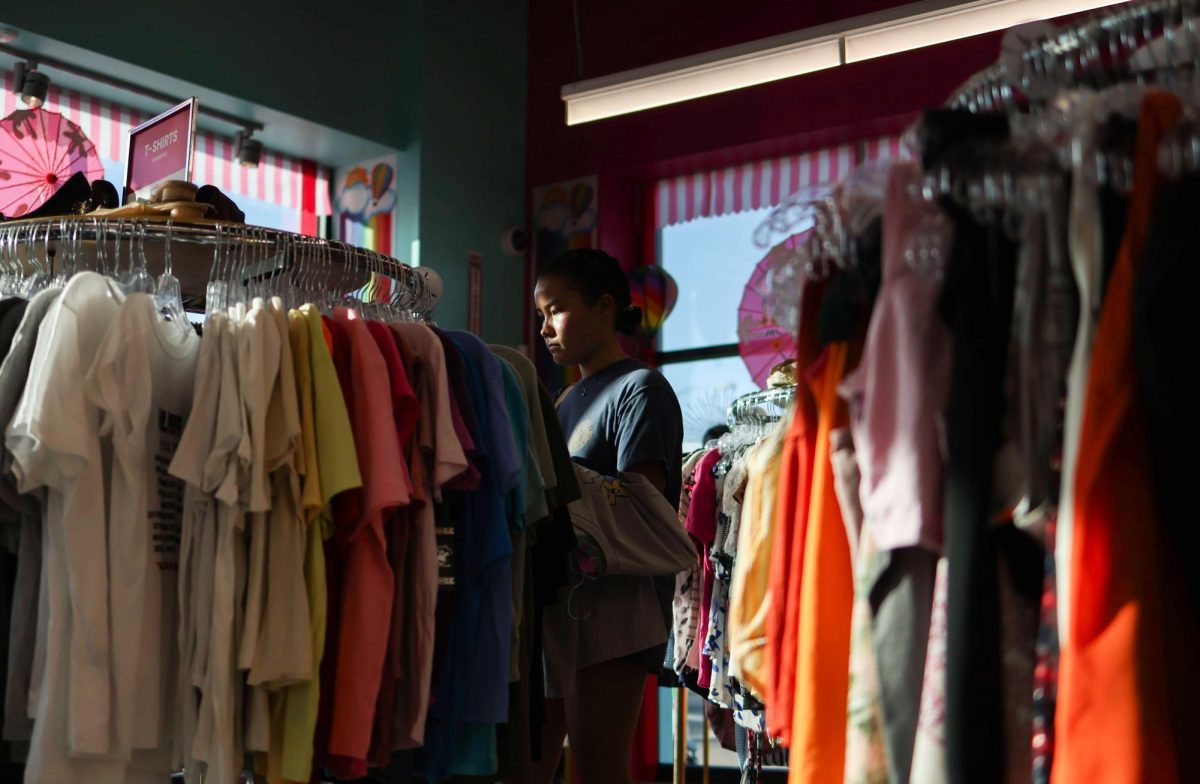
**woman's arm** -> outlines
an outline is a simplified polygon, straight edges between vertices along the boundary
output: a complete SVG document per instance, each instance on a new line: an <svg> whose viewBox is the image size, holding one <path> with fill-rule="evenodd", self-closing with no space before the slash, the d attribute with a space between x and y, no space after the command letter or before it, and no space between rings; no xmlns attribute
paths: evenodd
<svg viewBox="0 0 1200 784"><path fill-rule="evenodd" d="M630 472L643 475L661 494L666 495L666 467L659 461L644 461L632 466L628 469Z"/></svg>

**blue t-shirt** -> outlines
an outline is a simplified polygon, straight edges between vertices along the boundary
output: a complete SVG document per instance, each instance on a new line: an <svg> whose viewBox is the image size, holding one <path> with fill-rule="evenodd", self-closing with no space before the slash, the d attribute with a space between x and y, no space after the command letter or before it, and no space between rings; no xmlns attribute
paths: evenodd
<svg viewBox="0 0 1200 784"><path fill-rule="evenodd" d="M476 726L466 737L486 745L490 725L506 720L508 711L508 679L512 610L512 543L507 514L521 477L520 459L506 400L504 375L500 362L480 340L467 332L444 332L461 356L475 427L471 434L477 448L473 458L482 475L478 490L446 494L446 506L453 508L456 578L453 596L438 596L438 634L442 641L435 667L425 745L418 754L417 769L426 780L441 781L449 775L456 754L472 760L479 750L459 747L463 727ZM482 656L480 646L486 646L489 655Z"/></svg>
<svg viewBox="0 0 1200 784"><path fill-rule="evenodd" d="M636 359L626 357L574 385L558 406L558 415L572 458L585 467L610 477L641 463L660 462L666 470L666 498L674 506L678 506L681 488L683 424L680 406L672 387L660 373Z"/></svg>

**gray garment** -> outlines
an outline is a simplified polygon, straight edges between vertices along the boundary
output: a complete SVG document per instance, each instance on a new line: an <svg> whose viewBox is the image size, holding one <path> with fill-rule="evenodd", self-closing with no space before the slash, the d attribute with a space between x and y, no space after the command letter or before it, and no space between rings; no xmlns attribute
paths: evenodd
<svg viewBox="0 0 1200 784"><path fill-rule="evenodd" d="M1025 218L1014 303L1012 374L1009 409L1014 412L1013 434L1022 467L1016 517L1017 525L1040 537L1046 516L1057 507L1059 488L1054 463L1063 441L1058 422L1075 338L1074 329L1077 316L1077 294L1071 272L1063 216L1066 212L1065 182L1050 179L1045 193L1046 209L1031 211Z"/></svg>
<svg viewBox="0 0 1200 784"><path fill-rule="evenodd" d="M544 486L549 491L559 486L549 445L549 438L543 417L538 390L539 383L536 369L531 360L522 353L510 347L493 345L491 349L499 358L507 362L517 375L522 385L529 406L530 428L530 448L533 452ZM530 525L541 521L538 519L529 519Z"/></svg>
<svg viewBox="0 0 1200 784"><path fill-rule="evenodd" d="M41 493L30 495L18 495L11 471L13 459L0 438L0 499L6 508L15 510L19 537L13 603L9 629L9 646L5 690L3 739L7 741L29 741L33 732L29 709L36 643L44 625L40 623L38 607L41 581L42 547L41 513L44 501ZM61 288L45 289L31 299L14 336L10 350L0 367L0 423L6 431L24 391L40 327L47 311L61 293Z"/></svg>
<svg viewBox="0 0 1200 784"><path fill-rule="evenodd" d="M922 547L907 547L878 553L878 570L869 595L873 616L874 645L879 672L880 698L884 730L884 740L890 782L909 782L920 705L938 555Z"/></svg>
<svg viewBox="0 0 1200 784"><path fill-rule="evenodd" d="M6 429L14 414L24 391L41 324L48 310L61 294L62 288L49 288L35 295L26 306L22 319L15 333L7 355L0 365L0 424ZM11 508L40 517L42 504L41 499L34 496L18 494L11 472L13 461L11 454L0 437L0 501L4 507Z"/></svg>

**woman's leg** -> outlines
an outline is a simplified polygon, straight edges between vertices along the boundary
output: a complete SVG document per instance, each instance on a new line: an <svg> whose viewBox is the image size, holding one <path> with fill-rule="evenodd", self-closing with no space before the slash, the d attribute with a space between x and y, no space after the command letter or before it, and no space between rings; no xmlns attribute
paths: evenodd
<svg viewBox="0 0 1200 784"><path fill-rule="evenodd" d="M587 667L578 672L575 695L566 701L567 728L575 766L581 784L633 784L631 768L634 735L648 673L644 667L628 660L618 659Z"/></svg>
<svg viewBox="0 0 1200 784"><path fill-rule="evenodd" d="M546 715L541 734L541 759L537 761L527 760L524 769L520 784L552 784L562 756L563 743L566 736L566 721L564 699L549 699L545 701Z"/></svg>

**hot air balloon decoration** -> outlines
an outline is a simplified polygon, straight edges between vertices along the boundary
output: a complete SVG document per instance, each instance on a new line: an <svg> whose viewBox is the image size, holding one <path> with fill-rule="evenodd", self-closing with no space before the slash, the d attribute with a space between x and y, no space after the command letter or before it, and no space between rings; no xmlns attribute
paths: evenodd
<svg viewBox="0 0 1200 784"><path fill-rule="evenodd" d="M641 331L646 338L653 339L657 334L674 307L678 297L678 287L675 280L663 267L656 265L643 265L632 270L629 275L632 304L642 309L643 313Z"/></svg>
<svg viewBox="0 0 1200 784"><path fill-rule="evenodd" d="M378 163L373 168L371 178L371 193L373 202L377 205L386 195L390 191L395 172L393 167L385 163Z"/></svg>
<svg viewBox="0 0 1200 784"><path fill-rule="evenodd" d="M395 180L395 165L389 161L356 166L348 170L343 176L337 202L338 211L343 217L361 224L368 224L379 215L392 212L396 203Z"/></svg>
<svg viewBox="0 0 1200 784"><path fill-rule="evenodd" d="M389 157L381 160L359 164L347 169L340 177L340 186L336 202L340 238L344 241L388 255L392 255L394 213L397 203L395 158Z"/></svg>

